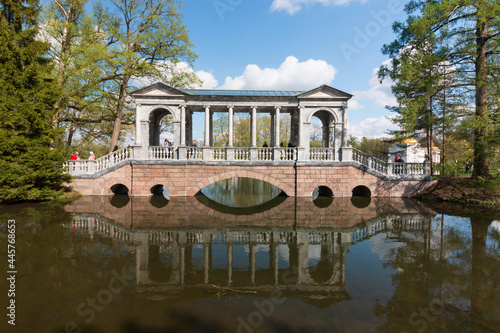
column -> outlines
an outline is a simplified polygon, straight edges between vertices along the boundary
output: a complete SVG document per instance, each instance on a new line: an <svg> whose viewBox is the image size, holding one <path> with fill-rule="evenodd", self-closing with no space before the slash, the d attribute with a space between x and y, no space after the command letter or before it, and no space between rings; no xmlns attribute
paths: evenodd
<svg viewBox="0 0 500 333"><path fill-rule="evenodd" d="M210 142L210 106L205 106L205 133L204 144L205 146L209 146Z"/></svg>
<svg viewBox="0 0 500 333"><path fill-rule="evenodd" d="M272 111L270 114L271 122L270 120L271 125L270 134L270 141L269 145L270 147L274 147L275 145L275 129L274 131L275 125L275 115Z"/></svg>
<svg viewBox="0 0 500 333"><path fill-rule="evenodd" d="M209 122L210 126L209 131L210 138L209 143L210 147L213 147L213 118L214 112L212 111L210 111L210 117Z"/></svg>
<svg viewBox="0 0 500 333"><path fill-rule="evenodd" d="M347 109L347 105L344 105L342 108L342 121L343 119L342 128L342 147L347 147Z"/></svg>
<svg viewBox="0 0 500 333"><path fill-rule="evenodd" d="M233 114L233 106L228 106L229 111L228 124L228 136L229 134L228 143L228 147L233 147L233 140L234 136L233 129L234 131L233 121L234 123Z"/></svg>
<svg viewBox="0 0 500 333"><path fill-rule="evenodd" d="M178 144L181 146L185 146L186 144L186 110L185 105L180 105L180 120L181 124L180 137L180 143L174 142L174 144Z"/></svg>
<svg viewBox="0 0 500 333"><path fill-rule="evenodd" d="M303 130L304 132L304 128L302 119L305 111L304 107L299 107L298 124L298 147L302 148L305 146L303 141L305 136L304 135Z"/></svg>
<svg viewBox="0 0 500 333"><path fill-rule="evenodd" d="M298 147L299 145L298 127L299 119L299 112L298 110L294 110L291 114L291 130L290 141L294 147Z"/></svg>
<svg viewBox="0 0 500 333"><path fill-rule="evenodd" d="M275 147L280 147L280 107L276 106L275 109L275 119L274 123L275 127L274 126Z"/></svg>
<svg viewBox="0 0 500 333"><path fill-rule="evenodd" d="M342 126L344 126L340 123L336 123L334 127L334 135L333 146L335 149L336 154L335 155L335 160L339 160L340 153L340 149L342 146Z"/></svg>
<svg viewBox="0 0 500 333"><path fill-rule="evenodd" d="M257 109L256 107L252 107L251 116L251 147L257 147L257 133L256 135L257 129L256 123L257 121L257 112L256 114Z"/></svg>
<svg viewBox="0 0 500 333"><path fill-rule="evenodd" d="M135 144L138 145L142 146L143 144L143 142L141 140L141 128L140 117L141 111L140 113L141 104L137 104L136 107L136 127Z"/></svg>
<svg viewBox="0 0 500 333"><path fill-rule="evenodd" d="M193 135L193 125L192 121L193 111L189 110L186 110L185 113L186 128L186 132L185 141L186 145L190 145L192 141Z"/></svg>

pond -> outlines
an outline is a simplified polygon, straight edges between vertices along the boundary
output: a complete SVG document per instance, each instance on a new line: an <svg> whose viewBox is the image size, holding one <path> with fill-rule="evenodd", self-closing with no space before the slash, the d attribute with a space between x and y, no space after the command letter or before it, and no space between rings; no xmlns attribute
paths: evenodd
<svg viewBox="0 0 500 333"><path fill-rule="evenodd" d="M275 192L264 200L257 195L250 206L247 199L235 204L238 194L221 185L219 189L205 191L210 196L162 198L86 197L66 206L54 204L24 204L0 207L3 267L2 294L4 312L0 332L390 332L496 332L500 326L500 218L481 215L463 217L446 214L407 199L367 198L361 202L354 198L335 198L319 202L310 198L273 197ZM8 232L15 223L15 274L8 274ZM12 298L15 302L15 326L10 326L7 307ZM5 278L15 275L15 295L7 296L13 284ZM253 194L264 189L250 187ZM228 196L220 200L227 190Z"/></svg>

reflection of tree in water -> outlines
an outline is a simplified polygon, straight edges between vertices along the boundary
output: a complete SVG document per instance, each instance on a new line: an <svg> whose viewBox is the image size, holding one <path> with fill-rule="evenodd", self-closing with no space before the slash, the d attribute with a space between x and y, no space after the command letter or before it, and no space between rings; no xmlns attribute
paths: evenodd
<svg viewBox="0 0 500 333"><path fill-rule="evenodd" d="M75 226L72 214L65 212L62 206L55 204L25 204L2 208L1 221L6 221L14 216L19 216L16 231L17 240L15 247L20 259L16 263L16 269L29 279L29 288L19 288L16 292L16 301L25 306L17 308L18 318L30 318L19 324L24 325L28 321L32 327L51 327L55 331L63 331L66 323L75 318L77 306L91 297L95 297L99 291L108 286L114 271L121 273L123 268L133 268L135 264L135 255L122 246L115 240L97 234L93 236ZM55 329L58 325L62 329Z"/></svg>
<svg viewBox="0 0 500 333"><path fill-rule="evenodd" d="M500 275L498 271L500 264L498 251L487 247L487 230L492 220L471 219L471 234L464 226L457 225L463 221L444 225L443 217L441 221L434 220L434 232L430 227L420 231L411 233L401 232L393 238L405 245L392 250L386 259L388 265L396 270L392 279L395 290L392 297L385 306L377 302L373 312L386 323L377 328L379 332L398 332L411 329L415 331L451 331L494 332L500 326L500 316L486 316L485 310L494 313L500 303L499 288Z"/></svg>
<svg viewBox="0 0 500 333"><path fill-rule="evenodd" d="M204 188L201 192L210 199L222 205L233 207L251 207L259 205L272 199L280 194L281 190L272 184L263 181L247 178L232 178L216 182Z"/></svg>

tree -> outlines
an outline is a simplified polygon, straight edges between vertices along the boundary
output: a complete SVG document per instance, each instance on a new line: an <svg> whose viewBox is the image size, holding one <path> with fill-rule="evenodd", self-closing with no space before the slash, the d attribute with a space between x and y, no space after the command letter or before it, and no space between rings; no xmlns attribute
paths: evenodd
<svg viewBox="0 0 500 333"><path fill-rule="evenodd" d="M51 122L55 104L59 97L59 92L54 81L50 79L51 64L45 56L48 49L48 44L36 40L38 12L38 1L2 1L0 3L0 83L2 87L0 94L0 202L9 202L28 200L46 200L55 197L63 182L69 181L71 177L63 173L61 166L65 159L58 150L50 149L50 144L58 135Z"/></svg>
<svg viewBox="0 0 500 333"><path fill-rule="evenodd" d="M111 10L96 0L90 8L86 0L53 0L47 10L45 25L48 39L52 42L52 56L56 65L54 76L66 92L57 105L55 127L61 124L68 130L67 141L70 145L76 132L85 141L101 140L108 143L108 152L113 151L121 136L122 124L133 128L135 112L129 93L140 85L154 81L162 81L174 87L185 87L199 81L194 73L186 66L178 65L184 60L189 66L195 58L185 27L182 22L181 3L175 0L159 0L141 1L111 0Z"/></svg>
<svg viewBox="0 0 500 333"><path fill-rule="evenodd" d="M109 97L114 119L113 131L109 147L110 153L118 143L122 121L126 118L126 107L128 102L130 88L134 88L132 84L132 79L149 78L161 79L175 87L186 85L184 76L188 76L186 81L190 83L196 79L193 73L192 77L187 71L181 76L175 74L175 66L177 62L184 60L191 64L196 55L191 51L191 44L185 27L182 22L181 5L178 1L170 0L130 1L124 0L111 0L118 14L112 18L113 25L106 22L108 29L108 44L116 44L108 50L107 57L108 75L113 77L112 81L116 83L114 91ZM169 73L174 75L169 77Z"/></svg>
<svg viewBox="0 0 500 333"><path fill-rule="evenodd" d="M398 22L394 23L394 31L399 35L396 40L383 48L383 53L397 59L402 54L421 54L423 62L433 75L432 68L438 68L440 64L447 62L451 71L456 78L451 86L447 86L448 91L454 90L456 96L466 97L466 103L473 101L474 111L470 116L469 123L474 132L474 165L473 178L490 176L489 161L491 154L489 147L491 136L489 135L492 123L491 105L499 98L489 94L489 86L494 78L500 72L500 68L493 64L498 63L500 48L498 35L500 28L498 18L500 11L500 2L487 0L473 0L429 1L411 0L406 7L408 18L405 24ZM408 85L414 82L412 74L419 76L418 66L404 67L405 61L393 61L393 72L406 69L409 75L405 77L395 76L397 84L403 81ZM434 80L435 76L431 75L429 79L430 84L421 86L424 90L418 96L432 96L441 89L436 86L438 82ZM430 45L432 52L426 52L426 45ZM416 98L413 100L422 103L423 98ZM430 101L429 108L433 105ZM422 115L417 115L420 120Z"/></svg>

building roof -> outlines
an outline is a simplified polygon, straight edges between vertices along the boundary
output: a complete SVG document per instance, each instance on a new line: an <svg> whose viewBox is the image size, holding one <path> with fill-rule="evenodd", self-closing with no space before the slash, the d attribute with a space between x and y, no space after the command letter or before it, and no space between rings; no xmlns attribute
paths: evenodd
<svg viewBox="0 0 500 333"><path fill-rule="evenodd" d="M314 89L305 91L301 90L238 90L216 89L193 89L175 88L167 85L161 82L158 82L149 86L141 88L131 93L134 97L148 95L152 96L155 95L167 96L165 95L176 96L215 96L238 97L290 97L304 100L317 98L322 99L339 99L346 100L350 99L353 95L347 93L329 86L327 85L322 85Z"/></svg>
<svg viewBox="0 0 500 333"><path fill-rule="evenodd" d="M230 90L208 89L178 89L186 94L193 95L218 96L256 96L267 97L271 96L276 97L280 97L284 96L287 97L291 97L299 95L306 91L293 91L271 90Z"/></svg>
<svg viewBox="0 0 500 333"><path fill-rule="evenodd" d="M405 139L400 143L405 144L417 144L418 142L415 138L411 137Z"/></svg>

